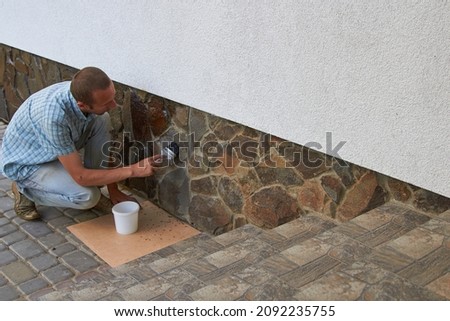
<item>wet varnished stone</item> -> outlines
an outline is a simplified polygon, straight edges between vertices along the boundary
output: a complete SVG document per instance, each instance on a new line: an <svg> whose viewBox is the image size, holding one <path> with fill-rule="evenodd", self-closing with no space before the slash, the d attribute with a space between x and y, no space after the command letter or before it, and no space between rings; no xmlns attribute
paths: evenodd
<svg viewBox="0 0 450 321"><path fill-rule="evenodd" d="M227 227L232 221L232 212L225 206L221 200L217 198L200 195L197 195L193 197L189 207L189 210L191 221L194 225L204 231L211 233L216 233L222 229Z"/></svg>
<svg viewBox="0 0 450 321"><path fill-rule="evenodd" d="M219 194L226 205L235 213L239 213L242 211L243 203L244 202L242 193L238 184L233 180L228 177L222 177L219 182L218 187Z"/></svg>
<svg viewBox="0 0 450 321"><path fill-rule="evenodd" d="M303 180L297 176L296 172L291 168L278 168L258 166L256 167L256 171L261 182L265 185L278 184L282 184L286 186L292 186L290 185L300 186L303 184Z"/></svg>
<svg viewBox="0 0 450 321"><path fill-rule="evenodd" d="M425 190L419 190L414 193L414 205L419 209L426 212L435 213L439 214L444 212L450 208L450 198L445 197L429 191Z"/></svg>
<svg viewBox="0 0 450 321"><path fill-rule="evenodd" d="M182 217L188 214L189 202L189 178L184 168L177 168L164 176L163 180L159 183L159 192L158 196L161 207L165 209L168 212L175 216Z"/></svg>

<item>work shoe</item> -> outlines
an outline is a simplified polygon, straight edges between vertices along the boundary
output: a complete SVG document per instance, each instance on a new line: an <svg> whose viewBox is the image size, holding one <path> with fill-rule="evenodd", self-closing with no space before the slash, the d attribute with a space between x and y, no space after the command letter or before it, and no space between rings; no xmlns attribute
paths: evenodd
<svg viewBox="0 0 450 321"><path fill-rule="evenodd" d="M37 211L34 203L21 193L19 191L15 182L13 182L12 185L12 191L14 195L15 199L15 203L14 208L16 215L23 219L28 221L33 220L40 218L40 214Z"/></svg>

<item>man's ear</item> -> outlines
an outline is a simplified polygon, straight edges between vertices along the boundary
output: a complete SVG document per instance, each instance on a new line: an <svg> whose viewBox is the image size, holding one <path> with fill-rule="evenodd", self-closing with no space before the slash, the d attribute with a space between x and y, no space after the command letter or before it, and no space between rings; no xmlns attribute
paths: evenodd
<svg viewBox="0 0 450 321"><path fill-rule="evenodd" d="M84 103L79 101L77 101L77 104L82 112L87 112L89 108L87 107L89 106Z"/></svg>

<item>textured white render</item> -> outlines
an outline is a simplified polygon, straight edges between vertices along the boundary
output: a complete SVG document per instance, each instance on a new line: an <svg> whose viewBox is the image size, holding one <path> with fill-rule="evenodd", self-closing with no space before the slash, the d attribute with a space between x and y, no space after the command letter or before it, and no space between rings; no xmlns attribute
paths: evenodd
<svg viewBox="0 0 450 321"><path fill-rule="evenodd" d="M115 80L281 137L300 144L316 142L325 147L326 132L332 132L333 146L340 141L348 142L337 152L343 159L450 197L449 143L450 95L450 2L434 0L412 1L354 1L210 0L206 1L180 0L136 1L0 0L0 42L78 68L89 65L101 67Z"/></svg>

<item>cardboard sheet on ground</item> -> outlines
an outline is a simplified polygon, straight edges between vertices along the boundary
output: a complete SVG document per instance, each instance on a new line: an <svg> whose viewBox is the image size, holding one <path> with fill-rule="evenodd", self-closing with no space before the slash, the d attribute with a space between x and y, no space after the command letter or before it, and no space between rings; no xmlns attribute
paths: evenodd
<svg viewBox="0 0 450 321"><path fill-rule="evenodd" d="M139 213L138 231L136 233L125 235L118 234L115 229L113 214L109 214L98 218L67 227L70 232L71 232L103 260L112 267L115 267L133 260L160 249L171 245L200 233L198 230L170 215L150 202L140 202L142 208Z"/></svg>

